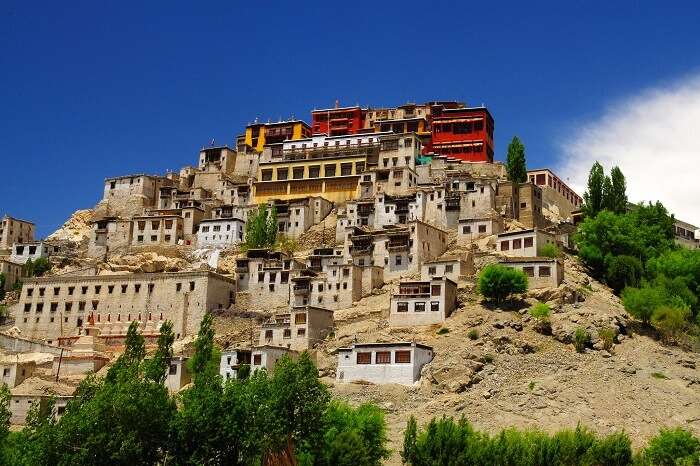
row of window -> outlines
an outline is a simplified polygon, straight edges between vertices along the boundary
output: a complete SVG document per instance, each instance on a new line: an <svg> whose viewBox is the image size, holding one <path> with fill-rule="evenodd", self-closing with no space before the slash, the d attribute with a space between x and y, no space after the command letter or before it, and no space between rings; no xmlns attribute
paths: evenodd
<svg viewBox="0 0 700 466"><path fill-rule="evenodd" d="M323 177L332 177L337 176L337 164L327 164L323 166ZM340 176L349 176L353 175L353 162L340 163ZM276 176L275 180L280 181L289 179L289 167L276 168ZM319 178L321 173L321 165L308 166L308 178ZM306 167L292 167L292 179L304 179ZM273 169L261 169L261 177L262 181L273 181ZM355 162L355 173L361 173L365 166L364 162Z"/></svg>
<svg viewBox="0 0 700 466"><path fill-rule="evenodd" d="M76 327L82 327L84 321L85 315L75 316ZM101 321L101 314L96 314L96 318L95 322L100 323ZM105 322L111 322L111 314L107 313ZM125 322L132 322L132 317L131 319L132 314L128 314ZM116 316L116 322L121 322L121 314L118 313ZM149 312L147 321L153 321L152 314ZM64 323L69 323L70 318L66 316L64 319ZM50 321L51 323L55 322L55 317L50 315ZM35 317L35 323L39 323L41 318L42 317ZM136 321L141 321L142 314L140 312ZM159 321L163 321L163 313L160 313ZM28 323L28 317L24 317L23 320L24 323Z"/></svg>
<svg viewBox="0 0 700 466"><path fill-rule="evenodd" d="M411 363L411 351L405 350L397 350L393 352L394 354L393 363ZM374 364L391 364L392 362L391 351L376 351L375 353ZM372 364L372 352L362 352L358 351L356 354L356 364Z"/></svg>
<svg viewBox="0 0 700 466"><path fill-rule="evenodd" d="M265 338L267 342L271 342L273 338L273 330L265 330ZM292 335L291 329L283 329L283 339L291 339ZM297 328L297 337L302 337L302 338L306 336L306 328Z"/></svg>
<svg viewBox="0 0 700 466"><path fill-rule="evenodd" d="M415 301L413 308L413 312L426 312L426 302ZM409 312L409 302L397 302L397 312ZM440 312L440 305L439 301L429 301L430 311L436 312Z"/></svg>
<svg viewBox="0 0 700 466"><path fill-rule="evenodd" d="M525 238L519 238L511 240L504 240L500 242L500 251L506 251L511 249L511 242L513 250L525 248L533 247L534 241L534 237L527 237Z"/></svg>
<svg viewBox="0 0 700 466"><path fill-rule="evenodd" d="M168 234L164 235L163 240L165 242L171 242L172 238L172 236ZM144 235L137 235L137 243L143 243L144 241ZM158 235L151 235L150 238L150 242L158 242Z"/></svg>
<svg viewBox="0 0 700 466"><path fill-rule="evenodd" d="M462 233L465 234L470 234L472 233L472 229L470 225L464 225L462 228ZM487 231L487 225L478 225L478 233L486 233Z"/></svg>
<svg viewBox="0 0 700 466"><path fill-rule="evenodd" d="M444 272L445 274L450 273L452 273L454 269L454 265L452 264L446 264L444 268ZM428 274L431 275L435 275L436 273L436 266L429 266L428 270ZM439 295L439 290L438 293Z"/></svg>
<svg viewBox="0 0 700 466"><path fill-rule="evenodd" d="M542 278L543 277L551 277L551 266L538 266L538 276ZM526 276L531 277L535 277L535 266L526 266L522 269Z"/></svg>
<svg viewBox="0 0 700 466"><path fill-rule="evenodd" d="M113 294L116 286L115 284L105 285L94 285L93 289L95 295L100 295L103 289L107 289L107 294ZM67 286L66 289L68 297L74 295L76 291L76 286ZM79 287L80 295L87 295L90 287L85 285ZM60 296L62 287L58 286L52 288L52 296ZM25 293L26 297L30 297L34 296L34 287L27 287ZM140 293L142 283L136 283L132 285L134 293ZM46 294L46 287L38 287L38 296L43 298ZM122 294L127 293L129 285L127 284L121 284L119 288ZM146 285L148 293L152 293L155 288L155 283L150 283ZM179 282L175 284L175 290L178 292L182 290L182 283ZM196 282L192 281L189 284L189 290L194 291Z"/></svg>

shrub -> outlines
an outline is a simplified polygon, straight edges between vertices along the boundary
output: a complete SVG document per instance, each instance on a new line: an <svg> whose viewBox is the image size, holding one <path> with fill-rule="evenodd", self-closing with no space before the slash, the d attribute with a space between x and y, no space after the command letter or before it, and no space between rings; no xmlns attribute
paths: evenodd
<svg viewBox="0 0 700 466"><path fill-rule="evenodd" d="M529 308L529 313L533 318L538 319L548 319L551 313L551 309L546 303L539 302L533 306Z"/></svg>
<svg viewBox="0 0 700 466"><path fill-rule="evenodd" d="M490 353L485 353L481 358L481 362L486 364L490 364L494 362L495 359L494 355Z"/></svg>
<svg viewBox="0 0 700 466"><path fill-rule="evenodd" d="M522 271L495 264L484 267L479 276L478 283L479 292L485 297L494 301L496 305L500 304L512 294L526 292L528 283L526 275Z"/></svg>
<svg viewBox="0 0 700 466"><path fill-rule="evenodd" d="M661 372L654 372L650 375L654 378L664 380L668 380L668 376Z"/></svg>
<svg viewBox="0 0 700 466"><path fill-rule="evenodd" d="M437 331L438 336L439 335L443 335L446 334L450 332L449 328L443 327Z"/></svg>
<svg viewBox="0 0 700 466"><path fill-rule="evenodd" d="M585 349L590 343L590 335L586 329L580 327L576 329L574 336L574 345L577 352L582 353Z"/></svg>
<svg viewBox="0 0 700 466"><path fill-rule="evenodd" d="M2 273L0 273L0 300L4 299L5 295L5 288L6 278L4 274Z"/></svg>
<svg viewBox="0 0 700 466"><path fill-rule="evenodd" d="M604 350L611 350L614 344L615 335L616 335L614 330L610 328L603 328L597 333L602 342Z"/></svg>
<svg viewBox="0 0 700 466"><path fill-rule="evenodd" d="M607 262L606 282L617 295L627 286L638 287L641 281L643 270L642 262L636 257L624 255L618 256L609 256Z"/></svg>
<svg viewBox="0 0 700 466"><path fill-rule="evenodd" d="M656 287L645 286L641 288L626 288L622 294L622 299L625 309L634 317L642 321L645 325L650 323L655 310L666 302L667 298L663 289Z"/></svg>
<svg viewBox="0 0 700 466"><path fill-rule="evenodd" d="M468 338L472 340L474 340L478 339L479 335L479 333L477 329L471 329L468 333Z"/></svg>
<svg viewBox="0 0 700 466"><path fill-rule="evenodd" d="M535 389L536 383L533 381L531 381L528 385L528 389L531 391Z"/></svg>
<svg viewBox="0 0 700 466"><path fill-rule="evenodd" d="M633 454L632 456L631 441L628 435L622 432L616 432L594 443L589 449L584 460L584 464L595 465L618 466L623 466L632 464Z"/></svg>
<svg viewBox="0 0 700 466"><path fill-rule="evenodd" d="M686 327L688 319L691 314L689 308L682 306L676 306L662 305L655 310L653 314L652 321L653 325L661 332L664 340L669 341L676 340L678 336Z"/></svg>
<svg viewBox="0 0 700 466"><path fill-rule="evenodd" d="M540 255L544 257L555 258L557 258L561 256L561 252L557 246L554 244L550 243L543 246L540 251Z"/></svg>
<svg viewBox="0 0 700 466"><path fill-rule="evenodd" d="M681 428L673 429L662 429L659 434L651 439L647 447L643 452L643 456L647 463L662 466L673 466L679 464L697 464L694 459L697 461L697 457L700 453L700 441L696 438L688 431Z"/></svg>

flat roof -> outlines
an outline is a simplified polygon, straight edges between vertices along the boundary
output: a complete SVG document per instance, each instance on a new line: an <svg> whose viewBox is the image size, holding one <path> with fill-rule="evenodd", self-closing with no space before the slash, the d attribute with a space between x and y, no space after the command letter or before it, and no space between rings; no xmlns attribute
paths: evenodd
<svg viewBox="0 0 700 466"><path fill-rule="evenodd" d="M515 231L506 232L498 234L498 237L512 236L522 234L529 233L533 233L537 230L533 229L527 229Z"/></svg>
<svg viewBox="0 0 700 466"><path fill-rule="evenodd" d="M150 280L164 278L170 278L174 279L181 278L199 278L205 276L222 280L231 283L235 283L235 280L227 276L210 271L187 271L185 272L171 272L143 273L131 274L133 273L119 274L97 275L57 275L45 277L25 278L23 281L24 285L44 284L58 281L63 282L78 282L88 281L92 282L99 281L119 281Z"/></svg>
<svg viewBox="0 0 700 466"><path fill-rule="evenodd" d="M312 110L312 114L314 113L323 112L340 111L357 109L364 110L368 110L368 108L362 108L361 106L357 105L356 106L340 107L335 108L317 109Z"/></svg>
<svg viewBox="0 0 700 466"><path fill-rule="evenodd" d="M561 260L556 258L545 257L539 256L532 257L507 257L509 258L499 260L499 263L522 263L543 262L561 262Z"/></svg>
<svg viewBox="0 0 700 466"><path fill-rule="evenodd" d="M2 220L8 219L23 223L34 225L34 223L33 222L24 220L5 214L2 218Z"/></svg>
<svg viewBox="0 0 700 466"><path fill-rule="evenodd" d="M235 217L225 217L227 218L209 219L205 219L200 221L200 224L203 223L223 222L224 221L238 221L244 223L245 223L245 221L239 218Z"/></svg>
<svg viewBox="0 0 700 466"><path fill-rule="evenodd" d="M355 348L364 348L387 347L391 347L395 346L402 347L409 347L413 346L433 351L432 347L421 343L401 341L402 342L386 342L364 343L353 343L351 347L338 348L338 351L351 351Z"/></svg>

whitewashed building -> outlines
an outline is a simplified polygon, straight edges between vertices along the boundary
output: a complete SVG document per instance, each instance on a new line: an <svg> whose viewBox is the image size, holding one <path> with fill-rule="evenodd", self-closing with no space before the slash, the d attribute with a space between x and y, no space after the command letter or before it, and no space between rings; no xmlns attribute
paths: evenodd
<svg viewBox="0 0 700 466"><path fill-rule="evenodd" d="M15 243L12 248L10 259L12 262L24 264L30 259L34 261L40 258L47 258L51 255L59 252L59 246L42 241L36 241L38 242L22 243Z"/></svg>
<svg viewBox="0 0 700 466"><path fill-rule="evenodd" d="M556 246L556 240L553 235L537 229L529 229L498 234L497 250L503 254L515 257L537 257L542 255L544 246L551 244Z"/></svg>
<svg viewBox="0 0 700 466"><path fill-rule="evenodd" d="M251 374L260 369L264 369L269 372L273 372L277 363L284 355L288 355L294 359L297 357L298 353L287 348L268 345L260 345L252 348L251 357Z"/></svg>
<svg viewBox="0 0 700 466"><path fill-rule="evenodd" d="M457 286L455 282L444 276L442 277L435 277L425 281L406 281L399 283L399 289L391 297L389 324L393 327L406 327L439 324L445 321L451 314L456 307L457 295Z"/></svg>
<svg viewBox="0 0 700 466"><path fill-rule="evenodd" d="M399 342L395 343L354 343L351 347L338 349L338 363L336 373L336 382L346 382L363 381L378 384L392 383L406 385L411 385L420 379L421 370L424 365L432 361L434 355L432 347L413 342Z"/></svg>
<svg viewBox="0 0 700 466"><path fill-rule="evenodd" d="M243 349L237 348L235 349L227 349L221 353L220 367L219 371L224 380L234 379L238 379L238 372L242 365L251 365L251 349Z"/></svg>
<svg viewBox="0 0 700 466"><path fill-rule="evenodd" d="M217 219L208 219L200 221L197 233L197 247L209 246L216 247L225 247L240 243L244 240L245 223L242 219L236 218L221 218Z"/></svg>

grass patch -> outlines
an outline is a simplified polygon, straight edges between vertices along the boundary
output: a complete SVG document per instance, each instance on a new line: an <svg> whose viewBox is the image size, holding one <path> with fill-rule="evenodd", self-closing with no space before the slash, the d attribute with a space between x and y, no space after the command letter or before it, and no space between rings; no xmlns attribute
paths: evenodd
<svg viewBox="0 0 700 466"><path fill-rule="evenodd" d="M475 340L479 338L479 333L477 329L471 329L467 334L469 339L471 340Z"/></svg>
<svg viewBox="0 0 700 466"><path fill-rule="evenodd" d="M650 375L656 379L667 380L670 378L661 372L654 372Z"/></svg>
<svg viewBox="0 0 700 466"><path fill-rule="evenodd" d="M493 354L487 353L488 354L484 354L481 358L481 361L486 364L490 364L494 362L495 358Z"/></svg>
<svg viewBox="0 0 700 466"><path fill-rule="evenodd" d="M445 327L441 327L437 332L438 335L443 335L448 333L451 331L447 328Z"/></svg>
<svg viewBox="0 0 700 466"><path fill-rule="evenodd" d="M536 385L534 381L531 381L528 385L528 389L531 391L535 388L535 384Z"/></svg>

